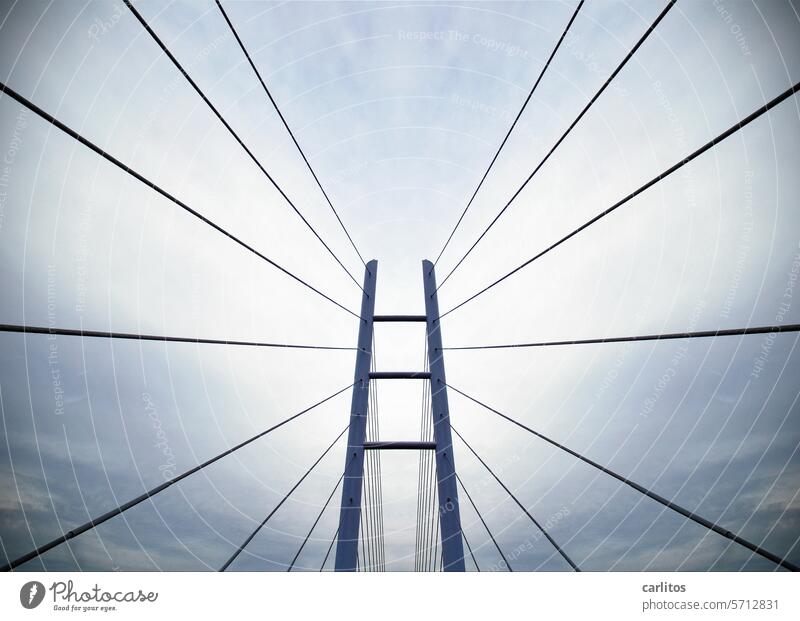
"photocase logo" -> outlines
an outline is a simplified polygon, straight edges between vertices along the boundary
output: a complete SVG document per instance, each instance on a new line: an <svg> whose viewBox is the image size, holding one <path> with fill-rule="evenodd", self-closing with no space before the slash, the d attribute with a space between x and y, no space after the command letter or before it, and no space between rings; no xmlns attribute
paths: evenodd
<svg viewBox="0 0 800 621"><path fill-rule="evenodd" d="M35 581L30 581L22 586L20 593L20 601L23 607L27 609L31 609L35 608L43 601L45 594L45 587L41 582Z"/></svg>

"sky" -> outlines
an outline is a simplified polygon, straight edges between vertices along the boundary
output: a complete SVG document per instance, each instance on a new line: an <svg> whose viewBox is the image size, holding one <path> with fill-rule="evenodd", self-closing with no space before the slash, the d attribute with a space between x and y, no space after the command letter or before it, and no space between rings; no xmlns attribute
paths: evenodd
<svg viewBox="0 0 800 621"><path fill-rule="evenodd" d="M435 259L575 9L575 2L228 2L225 8L363 257L378 260L376 313L424 313L421 260ZM798 334L444 353L448 382L475 398L778 554L800 563L800 427ZM215 454L351 384L355 357L352 351L306 351L1 333L0 338L0 541L4 558L13 558ZM358 320L254 256L4 95L0 97L0 145L4 161L0 189L0 323L353 347ZM798 323L800 101L794 96L519 273L441 320L444 346L495 344ZM800 14L794 2L679 1L438 294L444 313L666 169L800 80ZM361 292L310 232L121 2L0 2L0 74L4 83L352 311L360 308ZM774 564L683 518L450 391L450 421L583 570L775 570ZM348 423L350 393L345 393L122 515L21 567L32 570L216 570ZM436 269L442 281L663 9L663 3L587 0ZM213 2L138 2L135 6L358 281L363 268ZM453 439L456 468L514 570L570 570L530 521L458 439ZM345 466L344 442L339 442L261 531L230 569L281 572L296 552ZM387 570L413 570L419 456L387 451L381 461ZM419 438L423 382L378 382L382 439ZM375 359L379 370L418 370L424 358L423 326L382 324L375 328ZM461 524L482 570L503 570L502 561L473 508L461 497ZM336 494L294 567L317 571L338 525Z"/></svg>

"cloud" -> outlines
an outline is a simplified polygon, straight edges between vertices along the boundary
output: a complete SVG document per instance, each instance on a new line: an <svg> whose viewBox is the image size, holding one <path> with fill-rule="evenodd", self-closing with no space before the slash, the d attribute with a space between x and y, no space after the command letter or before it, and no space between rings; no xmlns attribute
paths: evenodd
<svg viewBox="0 0 800 621"><path fill-rule="evenodd" d="M377 313L417 313L423 308L420 260L436 257L572 12L563 4L391 5L234 3L226 8L364 259L379 259ZM41 541L98 514L160 482L165 458L186 469L352 382L353 352L307 352L2 334L0 353L3 430L0 539L12 557ZM470 345L799 322L800 310L791 284L798 255L797 101L792 98L557 249L442 320L446 345ZM19 127L20 106L1 97L0 146L17 145L3 179L0 219L0 318L6 323L346 346L356 343L356 320L236 245L30 113ZM797 337L788 335L445 354L450 383L581 452L796 559L798 468ZM652 178L798 80L800 25L788 4L761 6L679 3L439 292L444 312ZM123 6L18 3L4 11L0 52L2 80L260 251L352 310L358 308L361 293ZM43 559L46 568L215 569L267 514L349 419L347 394L255 444ZM546 519L568 506L570 515L553 526L553 536L590 569L772 569L771 565L671 515L451 393L452 420L527 506ZM526 178L662 8L587 2L436 269L440 282ZM140 11L358 281L364 269L215 7L179 1L166 7L142 6ZM344 450L338 446L259 535L236 568L282 570L294 555L342 468ZM536 530L456 440L457 468L502 546L515 551L514 568L565 569ZM391 569L414 568L417 456L403 455L383 459L386 547ZM419 386L379 384L382 436L401 439L418 433ZM423 353L420 331L381 324L375 331L378 368L416 368ZM298 562L298 569L316 569L337 526L337 495ZM462 499L464 527L481 566L493 567L499 557L473 510Z"/></svg>

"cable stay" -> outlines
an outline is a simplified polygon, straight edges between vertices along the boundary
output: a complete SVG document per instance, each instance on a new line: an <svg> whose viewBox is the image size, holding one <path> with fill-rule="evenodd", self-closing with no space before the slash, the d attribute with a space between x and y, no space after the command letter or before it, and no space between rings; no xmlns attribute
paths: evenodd
<svg viewBox="0 0 800 621"><path fill-rule="evenodd" d="M331 539L331 541L325 556L318 572L322 572L327 561L329 557L333 547L337 540L339 532L338 525L336 531Z"/></svg>
<svg viewBox="0 0 800 621"><path fill-rule="evenodd" d="M422 494L424 489L422 484L423 468L423 453L421 452L418 457L418 480L416 510L415 539L415 560L414 571L420 571L420 560L422 549L421 531L422 519ZM420 437L423 441L425 437L423 431L424 427L426 383L423 383L421 405L420 432ZM424 343L427 344L427 338Z"/></svg>
<svg viewBox="0 0 800 621"><path fill-rule="evenodd" d="M436 571L437 545L439 538L437 507L439 507L436 466L434 455L432 451L421 451L420 456L418 491L417 497L418 537L418 552L414 554L418 571ZM435 438L433 428L434 424L433 420L431 387L429 382L423 383L421 415L420 438L424 441L433 442ZM423 369L429 373L430 367L428 355L428 343L426 337L424 342Z"/></svg>
<svg viewBox="0 0 800 621"><path fill-rule="evenodd" d="M360 535L359 542L361 546L360 551L357 555L356 564L356 571L367 571L367 555L364 546L364 519L363 512L359 518L359 531Z"/></svg>
<svg viewBox="0 0 800 621"><path fill-rule="evenodd" d="M499 478L483 459L477 453L451 423L452 430L499 484L527 516L531 521L547 539L553 547L563 558L570 566L574 571L579 572L579 568L566 553L549 534L545 529L534 517L529 511L516 497L511 491Z"/></svg>
<svg viewBox="0 0 800 621"><path fill-rule="evenodd" d="M87 147L112 164L136 179L176 205L230 239L283 273L351 315L360 319L360 316L305 281L220 226L139 173L109 154L89 140L18 93L4 83L0 81L0 92L5 93L46 121Z"/></svg>
<svg viewBox="0 0 800 621"><path fill-rule="evenodd" d="M670 0L666 6L601 87L589 101L580 113L521 185L457 263L439 284L437 290L442 287L489 231L538 172L586 113L634 55L673 6L677 0Z"/></svg>
<svg viewBox="0 0 800 621"><path fill-rule="evenodd" d="M382 494L380 467L380 451L371 450L364 455L363 493L364 497L363 511L361 515L360 542L362 546L365 571L370 570L385 571L385 549L383 525ZM369 382L368 387L369 396L367 406L365 446L369 444L376 444L380 437L377 396L377 382ZM371 346L372 350L370 367L373 372L378 367L375 349L375 340L373 335ZM345 469L349 468L350 460Z"/></svg>
<svg viewBox="0 0 800 621"><path fill-rule="evenodd" d="M457 472L456 475L457 481L478 516L486 531L493 543L504 563L509 572L513 572L513 569L488 526L486 522L468 491L464 485L464 484Z"/></svg>
<svg viewBox="0 0 800 621"><path fill-rule="evenodd" d="M740 536L659 495L651 490L627 478L536 431L520 422L474 398L448 383L448 386L459 394L487 410L512 423L576 458L625 484L655 501L714 532L741 545L776 564L792 571L799 571L800 567L787 559L783 558Z"/></svg>
<svg viewBox="0 0 800 621"><path fill-rule="evenodd" d="M374 550L377 561L377 567L379 571L385 571L385 546L381 464L381 451L369 451L365 457L365 461L369 467L369 475L367 479L372 485L371 495L372 499L372 506L367 505L367 513L371 514L376 538L374 542ZM369 382L370 395L368 403L369 407L367 425L367 441L378 442L380 438L378 394L378 382ZM373 334L371 363L373 372L377 369L377 359L374 334Z"/></svg>
<svg viewBox="0 0 800 621"><path fill-rule="evenodd" d="M0 324L0 332L31 334L40 334L131 340L190 343L275 348L346 351L357 351L358 347L323 346L319 345L288 344L254 341L247 341L214 339L191 337L185 337L131 333L59 328L11 324Z"/></svg>
<svg viewBox="0 0 800 621"><path fill-rule="evenodd" d="M798 82L714 138L661 173L608 208L509 272L441 315L442 318L476 298L529 265L623 205L670 175L743 128L776 106L796 93L800 88L800 82Z"/></svg>
<svg viewBox="0 0 800 621"><path fill-rule="evenodd" d="M567 34L585 1L580 0L571 17L551 53L540 72L534 84L497 150L494 155L476 188L470 198L437 257L433 263L435 268L445 251L478 193L501 152L526 108L549 66Z"/></svg>
<svg viewBox="0 0 800 621"><path fill-rule="evenodd" d="M415 533L415 571L429 571L431 567L431 551L435 546L435 536L433 523L436 519L437 493L435 481L435 463L430 451L420 451L419 459L416 526ZM420 426L420 437L422 441L433 441L430 389L430 383L424 381L422 391ZM427 345L427 337L424 337L423 369L427 372L429 369Z"/></svg>
<svg viewBox="0 0 800 621"><path fill-rule="evenodd" d="M129 0L124 0L124 3L159 47L188 82L251 159L298 216L360 290L361 286L351 273L303 215L299 209L270 174L209 99L180 63Z"/></svg>
<svg viewBox="0 0 800 621"><path fill-rule="evenodd" d="M550 341L507 344L443 347L442 350L455 351L495 349L527 348L557 346L612 343L699 338L761 334L772 334L794 332L800 331L800 324L777 324L779 325L740 328L659 334L574 340Z"/></svg>
<svg viewBox="0 0 800 621"><path fill-rule="evenodd" d="M439 571L442 571L442 558L439 553L442 546L436 544L441 542L440 531L440 521L436 519L436 532L433 539L433 559L430 571L436 571L438 566ZM463 562L463 553L461 559ZM438 559L438 565L437 562L437 557Z"/></svg>
<svg viewBox="0 0 800 621"><path fill-rule="evenodd" d="M472 559L474 565L477 571L477 572L481 572L480 568L478 564L472 548L464 532L462 530L462 536Z"/></svg>
<svg viewBox="0 0 800 621"><path fill-rule="evenodd" d="M135 498L79 526L26 554L0 567L0 571L9 571L82 534L123 513L144 501L152 498L169 487L178 482L248 445L260 438L307 413L351 388L353 383L271 427L261 432L208 460L170 479Z"/></svg>
<svg viewBox="0 0 800 621"><path fill-rule="evenodd" d="M670 0L585 106L438 285L433 270L447 250L582 9L585 0L577 0L577 5L434 262L422 261L425 315L374 315L377 260L367 264L220 0L214 0L225 22L366 272L363 287L165 44L129 0L123 0L129 11L279 194L363 294L361 312L356 313L193 208L0 81L0 91L134 179L314 293L360 320L358 347L233 340L10 324L0 324L0 333L51 335L169 343L187 343L306 350L357 351L354 382L253 436L167 480L124 503L66 532L58 525L61 535L0 567L0 571L10 571L113 519L196 473L352 389L350 422L264 517L218 571L228 570L266 525L349 431L343 470L285 571L291 572L341 486L340 518L319 570L323 571L333 548L337 543L336 571L385 571L386 561L380 450L419 450L414 565L415 571L464 571L465 545L477 572L481 571L469 541L461 527L458 488L465 494L509 572L512 567L455 468L451 429L552 546L550 559L559 554L574 572L582 570L450 422L447 387L465 398L693 522L729 540L787 570L800 572L800 566L788 559L763 548L766 537L756 543L692 511L543 434L448 384L444 376L443 351L491 350L670 340L800 332L800 323L612 337L443 347L439 320L489 291L682 168L800 91L800 81L578 227L445 312L440 314L437 292L447 282L512 205L649 38L677 1ZM423 379L420 439L381 439L377 380ZM427 326L422 371L378 371L372 323L420 322Z"/></svg>
<svg viewBox="0 0 800 621"><path fill-rule="evenodd" d="M375 456L364 452L364 473L362 481L363 499L359 533L363 554L363 562L362 567L364 571L374 571L377 565L375 555L376 525L374 518L375 499L374 495L375 489L371 458ZM365 440L372 438L373 407L372 403L374 382L369 382L367 388L369 395L367 406ZM374 337L372 340L373 354L371 358L371 370L374 369ZM351 457L344 470L348 470Z"/></svg>
<svg viewBox="0 0 800 621"><path fill-rule="evenodd" d="M349 428L349 423L337 436L334 440L308 469L305 473L286 494L249 536L245 540L229 559L222 565L219 571L224 572L236 559L240 554L270 519L279 509L322 460Z"/></svg>
<svg viewBox="0 0 800 621"><path fill-rule="evenodd" d="M337 481L322 508L317 516L298 550L287 569L287 572L291 572L295 564L325 511L342 481L344 477L346 470L345 470Z"/></svg>
<svg viewBox="0 0 800 621"><path fill-rule="evenodd" d="M229 28L234 37L267 96L281 120L310 172L350 243L364 267L366 267L366 263L351 236L333 205L332 202L291 129L257 68L229 17L224 9L220 0L215 1Z"/></svg>

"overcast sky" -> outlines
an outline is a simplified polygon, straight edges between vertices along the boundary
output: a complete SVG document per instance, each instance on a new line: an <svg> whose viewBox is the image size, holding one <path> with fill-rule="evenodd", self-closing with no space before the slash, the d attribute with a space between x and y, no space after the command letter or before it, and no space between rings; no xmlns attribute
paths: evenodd
<svg viewBox="0 0 800 621"><path fill-rule="evenodd" d="M364 257L379 261L376 309L378 313L424 313L420 261L436 257L576 6L571 2L458 2L225 2L226 10ZM800 562L800 428L798 335L788 334L533 349L446 352L447 381L478 399L775 552ZM0 539L5 557L15 557L161 482L166 470L182 471L352 383L354 353L115 341L2 333L0 337L0 403L3 423L0 453ZM446 347L800 323L797 277L800 269L800 104L796 95L595 225L441 321ZM4 160L0 190L0 323L354 347L359 323L4 96L0 97L0 145ZM680 1L440 292L440 308L448 310L647 181L800 80L800 16L791 2ZM360 291L301 222L122 3L2 1L0 11L1 80L203 214L352 310L360 308ZM775 565L684 519L451 392L451 421L583 570L773 570ZM349 421L349 392L36 561L23 569L217 569ZM587 1L436 270L446 275L662 10L663 3ZM137 2L137 8L359 281L364 270L213 2ZM458 439L454 439L456 468L515 570L570 569ZM291 560L345 465L341 441L253 541L231 569L280 570ZM393 451L382 456L387 570L413 570L418 455ZM419 436L421 381L379 384L381 434L387 440ZM376 327L376 365L383 370L418 370L424 357L422 325ZM472 508L462 497L462 525L482 570L501 569L500 558ZM337 494L297 563L297 568L318 570L339 519Z"/></svg>

